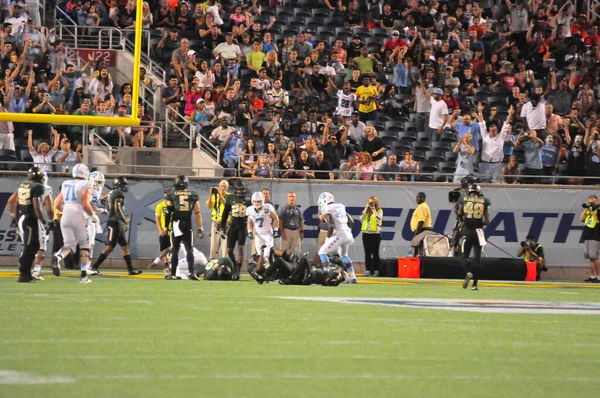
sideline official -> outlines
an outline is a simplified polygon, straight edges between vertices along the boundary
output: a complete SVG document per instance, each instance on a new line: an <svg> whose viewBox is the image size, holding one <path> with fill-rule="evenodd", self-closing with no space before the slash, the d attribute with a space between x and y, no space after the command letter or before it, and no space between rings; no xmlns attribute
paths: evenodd
<svg viewBox="0 0 600 398"><path fill-rule="evenodd" d="M221 223L223 211L225 206L226 198L230 193L228 192L229 184L226 180L222 180L217 187L211 187L208 200L206 202L207 208L211 210L211 217L212 221L210 237L210 249L209 258L213 259L221 257L228 257L227 244L227 238L221 238L219 234L219 224Z"/></svg>
<svg viewBox="0 0 600 398"><path fill-rule="evenodd" d="M156 224L159 234L159 248L161 253L168 248L171 247L170 237L172 224L171 223L171 215L167 207L166 198L167 195L171 190L167 188L163 192L163 200L156 205L155 212L155 220ZM168 269L169 267L168 261L165 260L165 269Z"/></svg>
<svg viewBox="0 0 600 398"><path fill-rule="evenodd" d="M416 197L417 207L413 213L410 224L413 234L413 238L410 245L414 248L414 257L418 256L419 247L426 236L431 234L435 234L432 230L432 220L430 208L426 202L426 194L423 192L419 192Z"/></svg>
<svg viewBox="0 0 600 398"><path fill-rule="evenodd" d="M289 192L287 196L287 205L279 208L278 215L282 227L281 230L281 250L285 251L288 250L292 251L296 250L300 253L301 249L301 243L304 238L304 220L302 212L296 204L296 194L293 192Z"/></svg>
<svg viewBox="0 0 600 398"><path fill-rule="evenodd" d="M588 199L588 203L583 205L584 208L580 216L580 221L584 222L583 238L584 240L584 250L585 258L589 260L591 276L583 282L590 283L600 283L599 277L600 275L600 225L598 219L598 213L599 205L597 195L590 195Z"/></svg>

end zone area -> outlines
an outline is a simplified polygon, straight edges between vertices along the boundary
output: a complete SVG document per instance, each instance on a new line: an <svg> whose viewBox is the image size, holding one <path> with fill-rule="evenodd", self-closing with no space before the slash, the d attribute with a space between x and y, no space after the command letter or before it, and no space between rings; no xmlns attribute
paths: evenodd
<svg viewBox="0 0 600 398"><path fill-rule="evenodd" d="M533 397L596 396L600 383L594 372L599 363L597 333L600 328L600 300L597 286L569 283L480 283L480 291L462 290L460 281L414 281L391 279L360 279L359 284L336 287L261 285L246 280L241 282L165 281L160 274L144 274L145 278L131 278L115 272L108 277L96 277L91 285L81 285L75 272L33 284L17 284L12 274L0 273L0 396L89 397L105 396L300 397L398 397L471 396L484 397ZM589 308L592 314L485 311L475 312L457 311L455 307L466 303L480 307Z"/></svg>

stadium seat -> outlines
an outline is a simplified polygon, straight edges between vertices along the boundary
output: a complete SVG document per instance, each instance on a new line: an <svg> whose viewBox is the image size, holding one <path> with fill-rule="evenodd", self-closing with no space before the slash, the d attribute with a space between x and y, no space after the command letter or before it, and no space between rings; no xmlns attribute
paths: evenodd
<svg viewBox="0 0 600 398"><path fill-rule="evenodd" d="M445 161L444 153L440 151L426 151L425 154L426 159L438 162Z"/></svg>
<svg viewBox="0 0 600 398"><path fill-rule="evenodd" d="M349 38L353 36L353 31L348 28L341 26L339 26L335 28L335 33L337 37L344 38Z"/></svg>
<svg viewBox="0 0 600 398"><path fill-rule="evenodd" d="M390 39L390 35L388 31L384 29L375 27L377 28L372 28L372 37L379 40L382 45L385 40Z"/></svg>
<svg viewBox="0 0 600 398"><path fill-rule="evenodd" d="M449 181L451 177L446 175L439 172L434 172L433 177L434 181L437 182L449 182Z"/></svg>
<svg viewBox="0 0 600 398"><path fill-rule="evenodd" d="M283 19L287 20L288 17L290 17L294 16L294 13L292 11L285 9L277 9L277 19Z"/></svg>
<svg viewBox="0 0 600 398"><path fill-rule="evenodd" d="M329 13L327 9L315 7L313 8L312 9L312 14L314 17L327 18L330 16L330 11Z"/></svg>
<svg viewBox="0 0 600 398"><path fill-rule="evenodd" d="M446 159L446 161L455 163L458 156L457 154L449 150L443 153Z"/></svg>
<svg viewBox="0 0 600 398"><path fill-rule="evenodd" d="M454 162L445 161L441 161L437 163L439 171L443 172L444 173L454 173L456 169L456 163Z"/></svg>
<svg viewBox="0 0 600 398"><path fill-rule="evenodd" d="M451 148L450 143L441 141L437 141L439 142L433 142L432 144L432 148L433 150L445 152L446 151L451 151Z"/></svg>
<svg viewBox="0 0 600 398"><path fill-rule="evenodd" d="M426 173L430 173L437 172L439 171L438 167L436 163L428 160L425 160L420 162L420 171Z"/></svg>
<svg viewBox="0 0 600 398"><path fill-rule="evenodd" d="M406 131L410 131L417 132L419 129L417 123L411 122L405 122L404 125L404 127Z"/></svg>
<svg viewBox="0 0 600 398"><path fill-rule="evenodd" d="M418 150L413 150L413 159L417 161L421 162L426 160L425 157L424 151Z"/></svg>
<svg viewBox="0 0 600 398"><path fill-rule="evenodd" d="M417 140L417 137L415 133L413 132L400 131L396 133L398 137L401 141L411 143Z"/></svg>
<svg viewBox="0 0 600 398"><path fill-rule="evenodd" d="M14 167L14 163L17 159L16 155L14 151L10 150L1 149L0 152L0 170L9 170L11 166ZM3 163L5 162L10 162L8 163Z"/></svg>
<svg viewBox="0 0 600 398"><path fill-rule="evenodd" d="M312 13L303 8L294 8L294 13L296 17L301 17L303 18L312 17Z"/></svg>
<svg viewBox="0 0 600 398"><path fill-rule="evenodd" d="M434 181L433 176L429 175L419 175L417 179L420 182L432 182Z"/></svg>
<svg viewBox="0 0 600 398"><path fill-rule="evenodd" d="M332 37L335 36L335 31L333 26L327 26L323 21L322 23L323 25L317 28L317 31L319 35L328 35Z"/></svg>
<svg viewBox="0 0 600 398"><path fill-rule="evenodd" d="M448 142L451 143L456 142L456 136L454 131L450 130L444 130L441 135L440 137L440 141L444 142Z"/></svg>
<svg viewBox="0 0 600 398"><path fill-rule="evenodd" d="M508 89L502 86L496 86L491 89L492 94L495 96L503 96L507 97L511 95L511 91Z"/></svg>
<svg viewBox="0 0 600 398"><path fill-rule="evenodd" d="M430 136L428 133L424 132L418 132L417 135L417 141L422 141L429 142L430 140Z"/></svg>
<svg viewBox="0 0 600 398"><path fill-rule="evenodd" d="M23 147L27 148L28 146L28 142L26 139L14 138L13 140L15 147Z"/></svg>
<svg viewBox="0 0 600 398"><path fill-rule="evenodd" d="M506 106L508 103L508 97L504 96L490 96L487 98L487 102L490 106L495 105L502 105Z"/></svg>

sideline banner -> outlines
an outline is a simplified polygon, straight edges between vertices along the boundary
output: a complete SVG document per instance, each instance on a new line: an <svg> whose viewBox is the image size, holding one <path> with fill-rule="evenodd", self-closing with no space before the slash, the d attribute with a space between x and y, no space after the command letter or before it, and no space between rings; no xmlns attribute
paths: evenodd
<svg viewBox="0 0 600 398"><path fill-rule="evenodd" d="M451 233L456 218L448 201L448 193L454 186L445 185L433 186L360 184L351 182L328 184L292 180L282 181L273 180L264 182L250 181L246 184L250 192L264 188L270 189L272 201L276 207L286 203L287 192L294 191L297 195L297 204L303 209L306 227L303 249L313 255L317 249L316 245L318 232L317 199L321 191L331 191L335 196L336 200L346 205L349 213L357 220L371 194L377 197L383 209L382 239L380 254L385 250L385 257L406 257L411 239L410 220L416 206L415 197L419 191L426 192L428 204L432 212L434 230L441 233ZM484 187L482 191L492 202L490 210L491 222L485 230L486 236L491 242L510 253L516 254L520 242L529 234L535 235L544 247L548 265L584 265L588 263L583 257L582 232L584 224L578 220L582 210L581 205L593 191L578 189L573 187L544 189ZM133 257L139 259L152 259L158 255L158 234L154 219L154 208L162 198L164 188L173 186L171 180L130 180L126 211L131 220L129 240ZM17 236L10 228L10 216L6 208L7 200L23 181L22 177L2 176L0 187L0 255L20 255L21 244ZM217 185L218 181L205 181L191 181L190 188L199 194L206 235L204 239L196 241L196 247L204 253L208 253L211 219L206 204L211 187ZM356 222L353 230L355 242L350 251L350 257L356 261L363 261L364 255L360 233L360 223ZM507 257L503 252L487 244L486 250L489 257ZM49 182L56 197L60 183L65 179L53 177ZM95 257L103 250L104 235L98 235L95 250ZM105 193L112 187L112 180L107 179ZM101 223L106 224L106 216L100 215ZM249 242L245 253L249 253Z"/></svg>

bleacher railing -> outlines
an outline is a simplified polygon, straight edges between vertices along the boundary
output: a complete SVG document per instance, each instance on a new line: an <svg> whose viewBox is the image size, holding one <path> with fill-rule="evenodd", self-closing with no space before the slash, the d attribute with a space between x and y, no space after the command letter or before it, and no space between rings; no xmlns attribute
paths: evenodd
<svg viewBox="0 0 600 398"><path fill-rule="evenodd" d="M192 124L184 116L179 113L172 106L167 106L167 115L166 119L167 127L166 138L168 141L169 128L185 136L189 141L189 147L191 150L195 141L198 149L204 152L212 158L215 162L220 163L220 149L217 147L201 134L195 133ZM174 118L169 117L174 114Z"/></svg>

